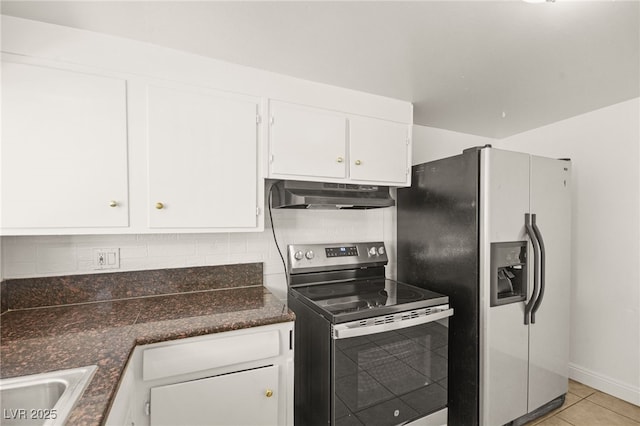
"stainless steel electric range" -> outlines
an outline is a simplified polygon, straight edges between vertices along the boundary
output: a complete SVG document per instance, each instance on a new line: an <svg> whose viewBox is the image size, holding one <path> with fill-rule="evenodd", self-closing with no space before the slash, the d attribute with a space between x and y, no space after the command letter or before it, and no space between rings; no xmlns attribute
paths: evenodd
<svg viewBox="0 0 640 426"><path fill-rule="evenodd" d="M296 425L434 425L446 424L447 384L448 317L453 314L447 296L385 278L385 269L388 259L384 244L380 242L365 243L289 245L288 250L288 305L296 313L295 334L295 421Z"/></svg>

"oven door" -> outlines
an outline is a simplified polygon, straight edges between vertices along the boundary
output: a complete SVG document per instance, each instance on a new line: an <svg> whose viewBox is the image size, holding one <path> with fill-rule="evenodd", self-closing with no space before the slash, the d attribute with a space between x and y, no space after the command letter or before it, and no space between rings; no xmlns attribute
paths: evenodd
<svg viewBox="0 0 640 426"><path fill-rule="evenodd" d="M417 424L429 424L421 420L434 415L446 422L447 386L448 317L454 314L447 304L439 306L334 325L332 332L332 425L393 425L404 424L418 420Z"/></svg>

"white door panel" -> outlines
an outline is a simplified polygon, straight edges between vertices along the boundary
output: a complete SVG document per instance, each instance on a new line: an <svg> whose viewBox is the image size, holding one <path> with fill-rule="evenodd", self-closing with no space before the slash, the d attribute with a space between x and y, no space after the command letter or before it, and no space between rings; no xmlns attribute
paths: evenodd
<svg viewBox="0 0 640 426"><path fill-rule="evenodd" d="M165 425L169 426L182 425L199 426L278 426L278 402L279 396L278 377L278 366L266 367L186 382L152 388L150 402L150 426Z"/></svg>
<svg viewBox="0 0 640 426"><path fill-rule="evenodd" d="M271 151L270 168L271 174L280 175L294 175L339 178L346 178L346 167L348 163L346 148L346 118L341 115L328 111L275 101L270 102L270 111L273 121L270 126L270 141Z"/></svg>
<svg viewBox="0 0 640 426"><path fill-rule="evenodd" d="M543 239L546 255L545 289L542 301L535 317L535 323L530 325L530 367L529 390L529 412L567 392L568 380L570 301L570 229L571 201L570 162L531 156L531 212L536 215L537 224Z"/></svg>
<svg viewBox="0 0 640 426"><path fill-rule="evenodd" d="M2 68L2 227L7 228L53 228L128 227L127 132L127 114L126 81L119 79L26 64L11 63L4 61Z"/></svg>
<svg viewBox="0 0 640 426"><path fill-rule="evenodd" d="M239 96L224 96L204 90L148 86L149 188L148 212L150 228L251 228L256 226L257 188L257 123L258 101ZM162 203L162 209L156 208L156 203Z"/></svg>
<svg viewBox="0 0 640 426"><path fill-rule="evenodd" d="M408 167L407 163L408 139L408 130L407 125L377 119L361 117L351 117L349 121L350 167L350 178L355 180L378 181L394 183L403 183L407 181Z"/></svg>

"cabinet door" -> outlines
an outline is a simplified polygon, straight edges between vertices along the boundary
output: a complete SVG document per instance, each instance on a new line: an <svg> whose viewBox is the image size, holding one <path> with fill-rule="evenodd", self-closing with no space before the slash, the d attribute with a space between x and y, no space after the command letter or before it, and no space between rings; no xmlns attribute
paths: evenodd
<svg viewBox="0 0 640 426"><path fill-rule="evenodd" d="M150 422L151 426L164 425L172 426L179 425L238 426L242 425L247 426L278 425L284 423L278 421L278 365L260 368L203 379L152 388L150 400Z"/></svg>
<svg viewBox="0 0 640 426"><path fill-rule="evenodd" d="M204 89L189 89L162 87L149 85L148 93L149 226L153 228L253 228L257 226L257 116L260 101L253 98L222 94Z"/></svg>
<svg viewBox="0 0 640 426"><path fill-rule="evenodd" d="M409 167L408 160L409 139L408 134L408 125L377 119L361 117L349 118L350 170L350 178L354 180L375 181L383 183L405 183L408 178Z"/></svg>
<svg viewBox="0 0 640 426"><path fill-rule="evenodd" d="M319 109L310 108L281 102L271 101L270 108L272 122L270 126L270 175L291 175L317 177L346 178L346 118L342 115Z"/></svg>
<svg viewBox="0 0 640 426"><path fill-rule="evenodd" d="M77 72L25 64L2 62L2 226L5 230L12 228L71 228L94 227L127 227L128 221L126 82L122 80Z"/></svg>

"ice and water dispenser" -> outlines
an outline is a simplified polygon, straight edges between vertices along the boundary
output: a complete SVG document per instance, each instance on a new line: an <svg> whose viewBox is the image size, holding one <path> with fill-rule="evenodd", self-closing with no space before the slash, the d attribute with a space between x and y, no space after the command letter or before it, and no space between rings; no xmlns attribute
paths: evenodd
<svg viewBox="0 0 640 426"><path fill-rule="evenodd" d="M497 306L526 300L527 294L527 241L518 241L514 242L491 243L491 257L490 306Z"/></svg>

